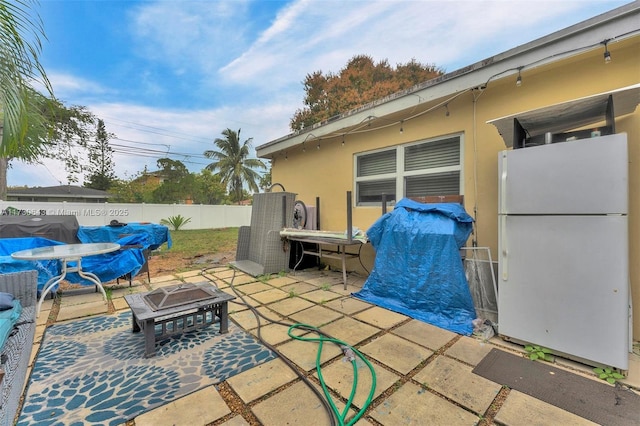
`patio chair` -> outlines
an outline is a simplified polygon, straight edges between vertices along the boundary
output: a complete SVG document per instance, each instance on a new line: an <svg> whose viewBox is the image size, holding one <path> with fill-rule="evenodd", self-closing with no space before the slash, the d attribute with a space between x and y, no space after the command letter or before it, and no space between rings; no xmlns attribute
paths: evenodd
<svg viewBox="0 0 640 426"><path fill-rule="evenodd" d="M239 230L236 257L236 261L230 263L247 274L254 276L289 271L290 247L280 238L280 231L293 223L294 203L296 194L288 192L266 192L254 195L250 226L241 226Z"/></svg>

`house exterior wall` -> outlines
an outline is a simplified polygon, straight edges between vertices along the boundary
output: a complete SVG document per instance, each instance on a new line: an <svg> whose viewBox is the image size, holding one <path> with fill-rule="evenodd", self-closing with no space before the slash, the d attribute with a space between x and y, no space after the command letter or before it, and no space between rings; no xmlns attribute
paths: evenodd
<svg viewBox="0 0 640 426"><path fill-rule="evenodd" d="M272 181L280 183L308 205L314 205L316 196L320 198L320 212L321 230L346 230L346 191L353 191L355 196L354 175L354 156L359 153L421 140L455 134L462 134L462 158L463 164L461 192L464 196L466 211L477 220L469 243L490 247L493 259L497 259L497 212L498 198L497 153L506 148L503 140L494 126L485 122L498 118L640 83L640 35L607 45L613 61L606 65L603 58L604 46L539 67L526 67L522 72L522 86L516 87L516 75L490 80L483 90L477 89L463 93L448 103L449 117L441 106L447 96L415 108L436 107L432 111L413 119L406 119L416 113L414 108L386 118L390 123L405 119L401 133L399 125L388 125L374 131L353 132L342 136L321 139L319 143L311 137L306 140L304 149L299 145L278 154L272 164ZM626 132L628 136L630 165L629 200L629 231L634 340L640 340L640 261L640 167L640 107L634 113L616 118L616 132ZM381 214L381 207L357 206L354 200L353 225L366 231ZM373 249L367 247L363 252L363 262L370 270L374 256ZM355 263L350 266L354 269L360 268ZM370 113L375 116L375 106Z"/></svg>

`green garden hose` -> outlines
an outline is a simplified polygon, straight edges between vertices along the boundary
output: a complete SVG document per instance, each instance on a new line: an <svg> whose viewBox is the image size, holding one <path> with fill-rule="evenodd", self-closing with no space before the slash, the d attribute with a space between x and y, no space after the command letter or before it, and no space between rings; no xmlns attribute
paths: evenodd
<svg viewBox="0 0 640 426"><path fill-rule="evenodd" d="M302 341L317 342L319 343L316 359L316 369L325 397L329 403L334 414L338 420L341 426L345 425L350 426L356 423L364 413L373 399L376 386L376 376L375 371L371 363L356 349L341 340L330 337L316 327L310 325L297 323L290 326L288 330L288 334L291 338ZM330 395L324 380L321 369L321 355L324 342L330 342L339 345L345 356L351 362L353 369L353 379L352 388L346 405L342 413L339 411ZM349 409L355 396L358 382L358 369L356 361L356 357L362 360L368 367L372 377L371 389L365 402L354 418L350 422L346 423L345 422ZM294 329L300 329L317 333L318 337L309 337L299 336L292 334Z"/></svg>

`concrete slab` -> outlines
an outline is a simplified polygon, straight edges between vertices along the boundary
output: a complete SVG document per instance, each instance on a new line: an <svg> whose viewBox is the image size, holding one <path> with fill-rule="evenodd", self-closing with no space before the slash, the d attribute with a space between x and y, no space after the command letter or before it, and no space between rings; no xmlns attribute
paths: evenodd
<svg viewBox="0 0 640 426"><path fill-rule="evenodd" d="M278 324L270 324L261 326L260 332L261 338L268 343L275 346L283 342L291 340L291 338L288 334L288 327L283 326ZM250 333L257 337L257 328L250 330Z"/></svg>
<svg viewBox="0 0 640 426"><path fill-rule="evenodd" d="M198 274L190 277L182 277L181 280L186 283L198 283L208 281L205 277L202 276L202 274Z"/></svg>
<svg viewBox="0 0 640 426"><path fill-rule="evenodd" d="M321 306L316 306L303 310L291 315L290 316L293 321L317 327L320 327L342 317L342 314Z"/></svg>
<svg viewBox="0 0 640 426"><path fill-rule="evenodd" d="M288 316L294 313L314 306L312 302L296 297L290 297L290 298L275 302L268 305L269 308L280 315L284 317Z"/></svg>
<svg viewBox="0 0 640 426"><path fill-rule="evenodd" d="M332 300L343 297L343 296L334 292L326 290L320 289L310 291L300 295L302 297L315 303L323 305L327 303Z"/></svg>
<svg viewBox="0 0 640 426"><path fill-rule="evenodd" d="M442 329L427 323L415 319L391 331L394 334L400 336L406 339L435 351L442 347L453 339L458 336L457 334L447 330Z"/></svg>
<svg viewBox="0 0 640 426"><path fill-rule="evenodd" d="M554 424L574 425L576 426L597 424L588 420L549 404L515 390L511 390L502 406L495 417L496 421L507 426L524 424L534 426L544 426Z"/></svg>
<svg viewBox="0 0 640 426"><path fill-rule="evenodd" d="M241 272L235 270L231 268L223 268L214 270L213 271L209 270L208 273L211 273L221 279L227 280L234 276L247 276L247 275Z"/></svg>
<svg viewBox="0 0 640 426"><path fill-rule="evenodd" d="M495 346L482 341L482 340L473 338L473 337L462 336L459 340L450 347L445 353L451 357L472 365L476 366Z"/></svg>
<svg viewBox="0 0 640 426"><path fill-rule="evenodd" d="M629 368L628 373L626 378L620 381L620 382L640 390L640 355L633 353L629 355Z"/></svg>
<svg viewBox="0 0 640 426"><path fill-rule="evenodd" d="M343 280L342 273L340 273L329 271L322 271L318 277L317 273L314 278L308 279L304 281L315 286L319 288L325 288L333 286L338 284L343 285Z"/></svg>
<svg viewBox="0 0 640 426"><path fill-rule="evenodd" d="M361 352L371 357L393 369L403 374L407 374L421 363L430 357L434 352L414 343L392 334L386 334L359 348Z"/></svg>
<svg viewBox="0 0 640 426"><path fill-rule="evenodd" d="M346 400L349 398L354 382L354 377L353 364L343 357L322 368L322 374L326 385ZM359 409L363 407L370 393L371 389L372 377L369 369L362 360L357 359L356 363L358 372L356 393L352 403ZM372 363L376 377L376 385L373 397L375 399L399 380L400 376ZM317 378L317 372L313 375Z"/></svg>
<svg viewBox="0 0 640 426"><path fill-rule="evenodd" d="M305 371L310 371L316 368L316 361L319 344L315 342L292 340L277 347L280 353L296 364ZM325 344L324 343L320 360L323 363L343 353L336 345ZM312 335L308 337L318 337Z"/></svg>
<svg viewBox="0 0 640 426"><path fill-rule="evenodd" d="M431 362L422 370L415 375L413 379L478 414L484 413L500 390L500 385L472 373L472 368L464 364L441 355Z"/></svg>
<svg viewBox="0 0 640 426"><path fill-rule="evenodd" d="M286 285L294 283L299 281L294 277L286 276L281 277L279 276L268 280L267 283L272 286L280 288Z"/></svg>
<svg viewBox="0 0 640 426"><path fill-rule="evenodd" d="M299 295L316 290L317 290L317 287L311 284L304 282L296 282L291 284L285 285L280 288L290 294Z"/></svg>
<svg viewBox="0 0 640 426"><path fill-rule="evenodd" d="M370 416L377 421L386 426L399 425L474 425L480 420L477 416L451 403L412 383L408 382L388 398L378 405L371 411Z"/></svg>
<svg viewBox="0 0 640 426"><path fill-rule="evenodd" d="M268 290L257 293L250 294L250 298L258 302L258 304L268 304L280 300L282 300L289 297L289 294L286 292L276 288L271 288Z"/></svg>
<svg viewBox="0 0 640 426"><path fill-rule="evenodd" d="M135 418L135 426L175 426L176 424L191 425L205 425L215 421L231 413L231 411L213 385L202 390L193 393L184 397L145 413Z"/></svg>
<svg viewBox="0 0 640 426"><path fill-rule="evenodd" d="M102 293L96 291L92 285L90 288L74 290L75 291L67 291L63 292L61 298L60 302L60 306L68 306L84 304L99 301L103 301Z"/></svg>
<svg viewBox="0 0 640 426"><path fill-rule="evenodd" d="M103 300L95 302L90 302L81 304L61 306L56 319L57 322L86 317L100 314L104 314L108 312L108 305Z"/></svg>
<svg viewBox="0 0 640 426"><path fill-rule="evenodd" d="M247 330L252 330L258 326L258 321L253 311L248 309L245 309L241 311L234 311L230 312L229 317L244 329ZM270 316L273 317L273 313L272 313L265 308L257 308L259 313L268 317ZM265 325L265 321L261 318L260 320L261 324Z"/></svg>
<svg viewBox="0 0 640 426"><path fill-rule="evenodd" d="M335 292L344 296L348 296L352 294L361 290L361 286L357 285L354 285L348 281L347 288L345 289L343 284L341 280L340 283L332 286L331 291Z"/></svg>
<svg viewBox="0 0 640 426"><path fill-rule="evenodd" d="M129 309L129 307L124 298L117 298L112 300L112 304L113 304L115 310L118 311L122 310Z"/></svg>
<svg viewBox="0 0 640 426"><path fill-rule="evenodd" d="M175 274L178 278L188 278L196 276L201 276L201 270L191 270L193 271L188 271Z"/></svg>
<svg viewBox="0 0 640 426"><path fill-rule="evenodd" d="M236 289L241 293L247 295L273 289L273 287L267 284L260 282L252 282L254 283L241 284L243 285L234 284Z"/></svg>
<svg viewBox="0 0 640 426"><path fill-rule="evenodd" d="M249 426L249 424L242 416L238 415L220 424L220 426Z"/></svg>
<svg viewBox="0 0 640 426"><path fill-rule="evenodd" d="M175 279L154 283L153 281L151 284L152 289L156 289L175 285L184 283L184 281L174 278Z"/></svg>
<svg viewBox="0 0 640 426"><path fill-rule="evenodd" d="M258 281L257 278L254 277L250 275L244 274L236 274L234 278L233 275L223 278L223 280L227 282L236 286L242 285L243 284L252 283Z"/></svg>
<svg viewBox="0 0 640 426"><path fill-rule="evenodd" d="M352 316L357 319L383 329L388 329L408 319L410 317L376 306L373 307Z"/></svg>
<svg viewBox="0 0 640 426"><path fill-rule="evenodd" d="M344 314L350 315L355 313L366 309L371 307L372 305L355 298L349 296L344 298L344 296L339 299L334 300L327 302L324 306L328 307Z"/></svg>
<svg viewBox="0 0 640 426"><path fill-rule="evenodd" d="M227 379L227 382L245 403L249 403L298 378L297 374L283 361L279 357L268 362L255 367Z"/></svg>
<svg viewBox="0 0 640 426"><path fill-rule="evenodd" d="M330 417L314 393L303 382L299 382L263 401L251 408L252 411L262 425L266 426L299 425L312 424L320 426L330 424Z"/></svg>
<svg viewBox="0 0 640 426"><path fill-rule="evenodd" d="M352 346L354 346L363 341L381 332L379 329L349 317L344 317L329 324L321 327L321 330L333 337L341 340Z"/></svg>
<svg viewBox="0 0 640 426"><path fill-rule="evenodd" d="M156 277L152 277L150 283L152 284L156 284L168 281L176 280L177 278L175 275L171 274L167 275L165 275Z"/></svg>

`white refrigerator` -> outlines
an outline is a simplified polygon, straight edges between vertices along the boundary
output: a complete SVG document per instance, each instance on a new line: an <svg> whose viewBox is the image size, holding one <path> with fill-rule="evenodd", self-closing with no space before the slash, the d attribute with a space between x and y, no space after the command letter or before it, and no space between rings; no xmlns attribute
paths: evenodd
<svg viewBox="0 0 640 426"><path fill-rule="evenodd" d="M580 360L627 370L631 336L628 237L628 159L626 133L499 152L499 274L498 297L499 334L517 341L531 343Z"/></svg>

